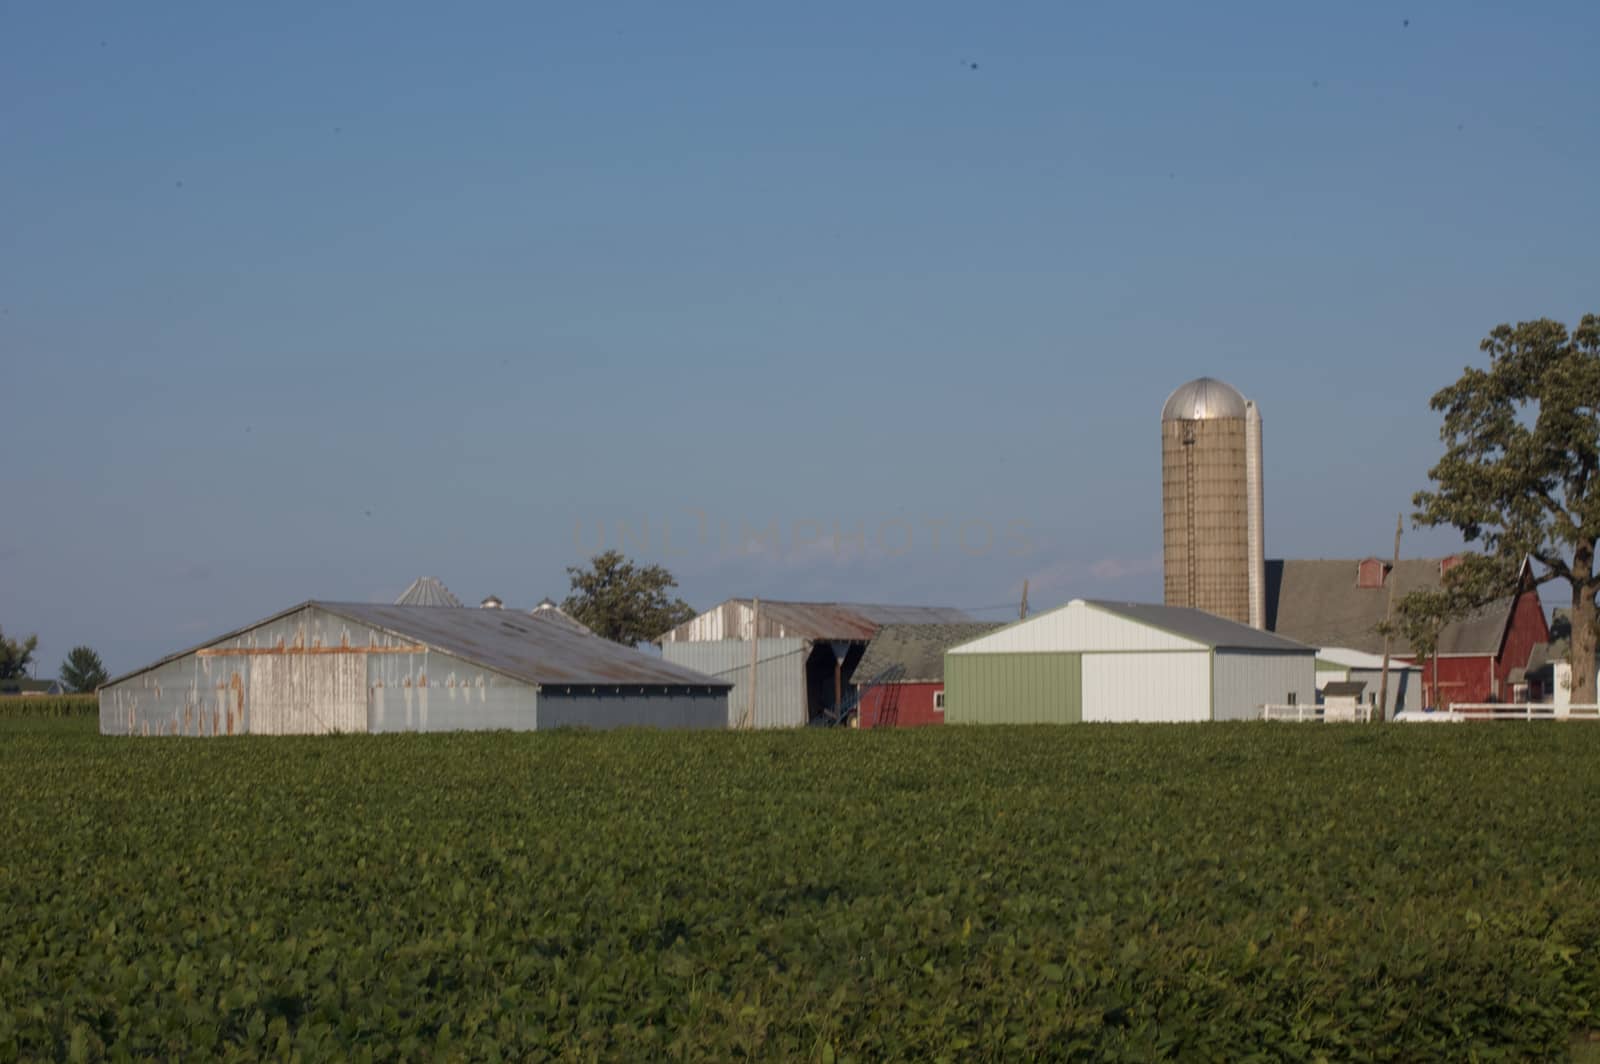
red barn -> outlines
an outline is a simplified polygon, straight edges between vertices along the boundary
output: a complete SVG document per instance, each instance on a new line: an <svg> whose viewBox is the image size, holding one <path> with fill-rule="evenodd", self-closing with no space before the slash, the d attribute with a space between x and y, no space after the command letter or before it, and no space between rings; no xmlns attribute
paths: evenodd
<svg viewBox="0 0 1600 1064"><path fill-rule="evenodd" d="M1376 558L1357 560L1275 560L1267 562L1267 628L1275 633L1321 648L1340 647L1382 654L1384 639L1375 629L1385 617L1391 584L1396 598L1422 588L1437 588L1456 558L1402 560L1398 567ZM1549 641L1549 628L1530 566L1524 564L1518 591L1492 603L1467 619L1448 625L1440 634L1437 656L1422 662L1425 703L1429 705L1510 701L1519 695L1536 699L1542 692L1516 690L1535 645ZM1391 648L1400 660L1415 661L1413 650L1398 636Z"/></svg>
<svg viewBox="0 0 1600 1064"><path fill-rule="evenodd" d="M915 624L888 624L877 631L855 669L853 681L858 691L858 727L907 727L943 723L944 651L997 629L998 623L969 623Z"/></svg>

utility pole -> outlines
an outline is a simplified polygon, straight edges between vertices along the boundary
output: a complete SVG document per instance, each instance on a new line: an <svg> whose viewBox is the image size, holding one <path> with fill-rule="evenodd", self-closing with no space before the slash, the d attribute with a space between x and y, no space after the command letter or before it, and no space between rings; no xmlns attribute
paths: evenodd
<svg viewBox="0 0 1600 1064"><path fill-rule="evenodd" d="M741 727L754 727L756 716L757 694L757 676L759 641L759 597L752 599L752 623L750 637L751 652L750 657L747 709Z"/></svg>
<svg viewBox="0 0 1600 1064"><path fill-rule="evenodd" d="M1380 723L1386 719L1390 660L1392 637L1388 626L1392 623L1395 584L1397 575L1404 515L1397 515L1393 555L1393 563L1387 577L1388 591L1385 618L1385 628L1383 657L1379 695L1373 718Z"/></svg>
<svg viewBox="0 0 1600 1064"><path fill-rule="evenodd" d="M1028 595L1029 581L1025 579L1023 585L1020 607L1019 608L1019 620L1026 620L1028 613Z"/></svg>

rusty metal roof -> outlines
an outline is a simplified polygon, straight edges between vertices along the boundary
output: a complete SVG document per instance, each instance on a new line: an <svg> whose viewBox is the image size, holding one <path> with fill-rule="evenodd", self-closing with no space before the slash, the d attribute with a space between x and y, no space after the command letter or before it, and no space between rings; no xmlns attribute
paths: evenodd
<svg viewBox="0 0 1600 1064"><path fill-rule="evenodd" d="M759 602L759 637L867 642L884 626L891 623L930 624L971 622L973 618L962 610L952 608L851 603L826 603L771 600L763 598ZM660 637L666 641L694 641L695 618ZM754 600L737 597L720 604L700 617L726 610L730 607L749 608Z"/></svg>
<svg viewBox="0 0 1600 1064"><path fill-rule="evenodd" d="M733 686L727 681L715 679L562 623L510 611L334 602L311 602L329 613L401 635L435 649L529 683L549 685Z"/></svg>
<svg viewBox="0 0 1600 1064"><path fill-rule="evenodd" d="M397 635L503 675L535 685L564 685L732 688L732 684L665 661L650 654L593 635L570 624L511 611L438 606L411 606L310 600L110 680L105 686L116 684L204 648L229 640L308 607Z"/></svg>

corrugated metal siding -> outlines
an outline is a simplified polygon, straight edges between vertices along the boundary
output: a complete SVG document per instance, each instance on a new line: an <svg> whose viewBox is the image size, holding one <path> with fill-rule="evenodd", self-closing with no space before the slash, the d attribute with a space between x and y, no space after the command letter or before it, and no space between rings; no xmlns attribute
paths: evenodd
<svg viewBox="0 0 1600 1064"><path fill-rule="evenodd" d="M995 653L1078 652L1145 650L1190 650L1200 648L1202 644L1112 614L1075 600L1061 608L1013 625L950 651L952 655Z"/></svg>
<svg viewBox="0 0 1600 1064"><path fill-rule="evenodd" d="M644 727L666 729L724 729L729 715L726 691L676 691L641 693L595 693L569 694L547 688L539 693L539 730L546 730L566 726L602 729L621 727Z"/></svg>
<svg viewBox="0 0 1600 1064"><path fill-rule="evenodd" d="M367 671L365 658L354 654L316 655L288 653L251 658L249 669L249 687L246 702L251 711L249 731L253 734L311 734L367 732Z"/></svg>
<svg viewBox="0 0 1600 1064"><path fill-rule="evenodd" d="M307 607L124 679L101 690L101 731L106 734L213 736L348 731L426 731L499 728L533 729L537 722L535 688L439 652L417 649L404 639Z"/></svg>
<svg viewBox="0 0 1600 1064"><path fill-rule="evenodd" d="M1082 654L1030 652L950 655L945 663L946 723L1075 723L1082 719Z"/></svg>
<svg viewBox="0 0 1600 1064"><path fill-rule="evenodd" d="M1391 720L1394 714L1406 709L1422 709L1420 696L1422 671L1420 667L1391 664L1388 681L1387 715ZM1382 685L1382 669L1363 669L1351 668L1344 679L1367 682L1366 693L1375 697ZM1316 678L1319 683L1324 683L1334 675L1318 671Z"/></svg>
<svg viewBox="0 0 1600 1064"><path fill-rule="evenodd" d="M534 730L538 722L538 689L434 650L418 655L369 657L369 730L375 733L467 731L472 730Z"/></svg>
<svg viewBox="0 0 1600 1064"><path fill-rule="evenodd" d="M1083 664L1083 720L1103 722L1186 722L1210 720L1210 654L1205 651L1085 654Z"/></svg>
<svg viewBox="0 0 1600 1064"><path fill-rule="evenodd" d="M805 664L811 643L797 638L758 640L756 677L757 699L754 728L801 727L808 722L806 703ZM729 639L709 642L670 642L662 644L663 659L735 685L726 700L728 727L738 726L749 708L749 671L751 650L749 641Z"/></svg>
<svg viewBox="0 0 1600 1064"><path fill-rule="evenodd" d="M1213 682L1214 686L1213 719L1220 721L1260 718L1262 704L1285 704L1291 691L1302 704L1314 704L1317 678L1313 654L1270 654L1218 649L1215 655Z"/></svg>

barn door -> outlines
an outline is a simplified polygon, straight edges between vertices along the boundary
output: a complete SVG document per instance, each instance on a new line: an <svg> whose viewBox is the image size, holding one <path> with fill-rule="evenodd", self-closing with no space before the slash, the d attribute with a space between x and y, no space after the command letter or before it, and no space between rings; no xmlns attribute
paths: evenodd
<svg viewBox="0 0 1600 1064"><path fill-rule="evenodd" d="M366 667L364 657L356 654L289 654L256 656L250 664L249 731L254 734L316 734L366 731L367 715Z"/></svg>

